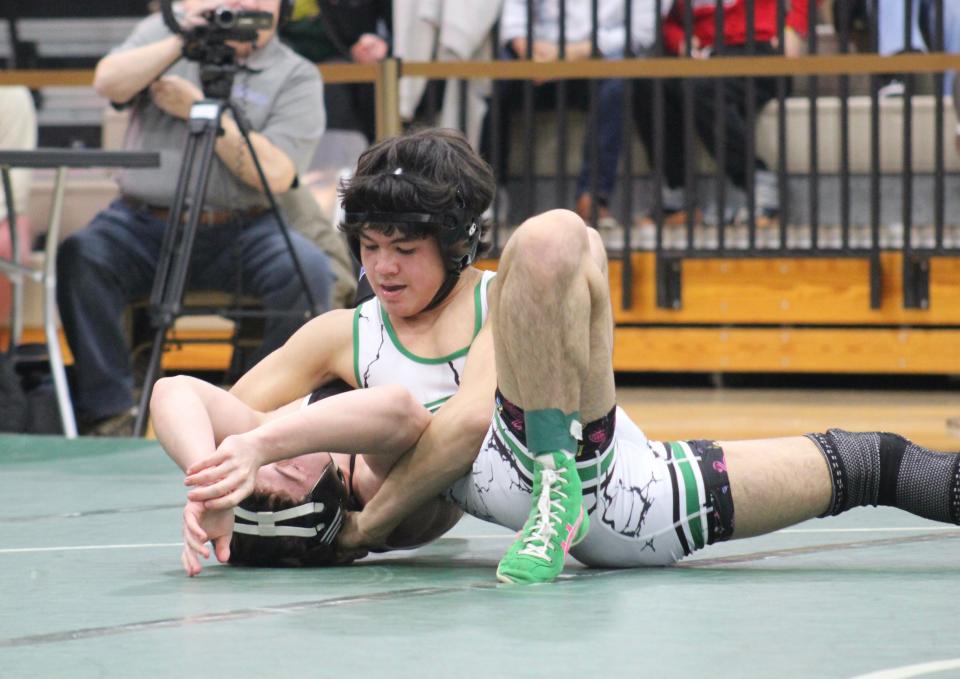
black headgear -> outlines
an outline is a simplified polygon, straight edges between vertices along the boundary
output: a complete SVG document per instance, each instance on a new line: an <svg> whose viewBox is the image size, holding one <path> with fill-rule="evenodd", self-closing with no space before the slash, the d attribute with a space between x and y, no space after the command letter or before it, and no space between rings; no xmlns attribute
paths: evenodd
<svg viewBox="0 0 960 679"><path fill-rule="evenodd" d="M231 543L231 563L255 566L311 566L328 565L335 562L335 539L341 528L347 501L347 493L341 472L332 460L323 470L315 486L302 504L276 511L266 511L256 505L255 495L247 498L234 508L235 521ZM299 539L288 552L280 553L270 541L281 537Z"/></svg>

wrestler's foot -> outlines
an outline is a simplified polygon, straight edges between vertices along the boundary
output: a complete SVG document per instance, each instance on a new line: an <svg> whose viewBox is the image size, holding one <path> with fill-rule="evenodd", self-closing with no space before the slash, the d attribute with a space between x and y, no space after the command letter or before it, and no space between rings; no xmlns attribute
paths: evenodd
<svg viewBox="0 0 960 679"><path fill-rule="evenodd" d="M588 534L589 518L583 507L581 483L573 457L561 451L537 456L534 469L533 506L527 520L517 539L500 561L496 577L504 583L529 583L550 582L556 579L563 569L565 557L571 547L579 543Z"/></svg>

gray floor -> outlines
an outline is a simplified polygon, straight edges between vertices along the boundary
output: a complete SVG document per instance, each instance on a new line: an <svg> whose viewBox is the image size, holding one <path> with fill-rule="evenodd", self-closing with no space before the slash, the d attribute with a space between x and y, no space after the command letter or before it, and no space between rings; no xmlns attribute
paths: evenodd
<svg viewBox="0 0 960 679"><path fill-rule="evenodd" d="M420 550L376 557L351 567L308 570L259 570L211 565L195 580L184 577L179 565L180 474L153 442L0 436L0 677L259 677L292 676L407 677L675 676L766 677L776 676L851 677L886 669L936 662L940 664L880 676L897 677L960 672L954 583L960 574L960 531L889 510L859 510L828 521L817 521L764 537L710 548L673 568L636 571L587 570L572 563L558 584L529 587L497 585L494 566L512 537L504 529L466 519L448 537Z"/></svg>

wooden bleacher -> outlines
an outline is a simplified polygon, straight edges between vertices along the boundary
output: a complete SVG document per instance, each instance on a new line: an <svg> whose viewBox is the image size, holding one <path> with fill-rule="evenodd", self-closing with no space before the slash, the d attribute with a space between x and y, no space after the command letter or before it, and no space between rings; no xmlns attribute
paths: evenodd
<svg viewBox="0 0 960 679"><path fill-rule="evenodd" d="M869 263L861 259L793 259L687 260L683 269L683 306L680 310L665 310L655 306L654 253L635 253L632 258L634 277L632 309L621 309L621 261L611 261L610 278L616 328L614 362L618 371L663 372L774 372L831 373L960 374L960 257L935 258L931 261L929 310L904 309L902 294L902 255L892 252L881 253L881 308L870 307Z"/></svg>
<svg viewBox="0 0 960 679"><path fill-rule="evenodd" d="M930 310L904 310L902 305L900 256L894 252L881 255L883 274L881 309L871 310L867 264L863 260L697 260L684 264L684 307L677 311L658 309L655 300L653 253L633 254L634 276L634 308L622 310L620 288L621 262L610 262L610 279L615 325L614 369L629 372L763 372L918 374L960 374L960 286L960 260L954 257L933 260L930 283L932 303ZM171 371L220 371L228 368L230 356L230 326L191 318L189 323L180 325L178 332L185 338L205 337L223 339L223 344L189 344L173 348L165 355L164 366ZM26 340L40 338L37 330L28 328ZM483 266L494 269L497 262L487 261Z"/></svg>

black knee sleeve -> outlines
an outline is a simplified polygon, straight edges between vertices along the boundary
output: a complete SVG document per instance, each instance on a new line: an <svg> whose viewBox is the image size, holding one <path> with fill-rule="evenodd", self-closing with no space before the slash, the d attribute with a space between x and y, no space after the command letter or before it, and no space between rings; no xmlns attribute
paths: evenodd
<svg viewBox="0 0 960 679"><path fill-rule="evenodd" d="M854 433L832 428L826 432L807 435L818 447L825 456L831 475L833 494L832 503L823 516L835 515L857 506L874 505L894 506L922 517L960 525L960 455L934 452L921 447L898 435L878 432Z"/></svg>

